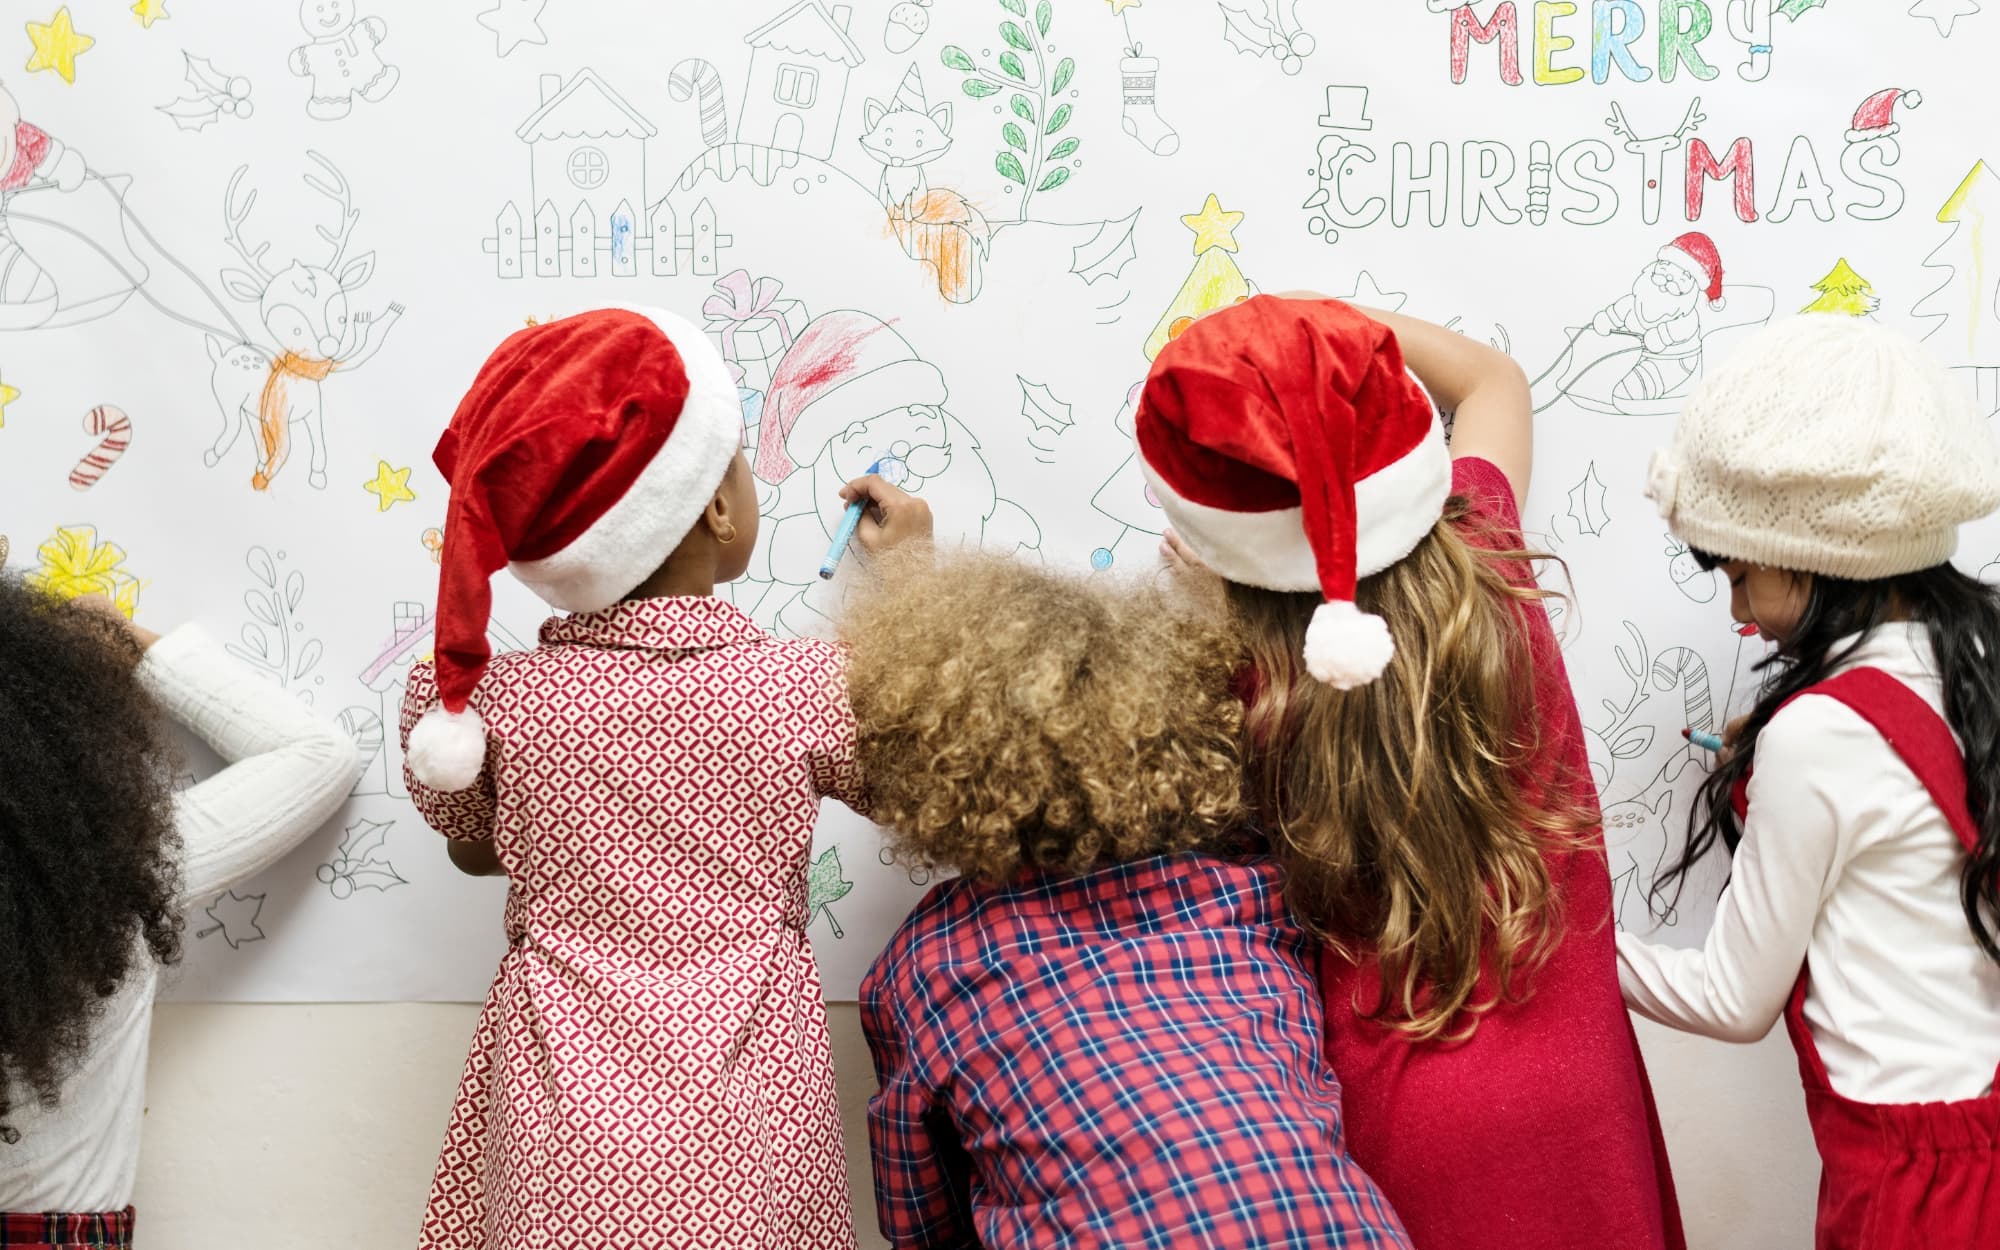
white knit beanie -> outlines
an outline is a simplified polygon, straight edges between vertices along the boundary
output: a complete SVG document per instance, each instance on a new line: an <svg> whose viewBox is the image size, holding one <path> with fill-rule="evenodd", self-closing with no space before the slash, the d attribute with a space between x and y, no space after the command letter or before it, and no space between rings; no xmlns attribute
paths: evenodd
<svg viewBox="0 0 2000 1250"><path fill-rule="evenodd" d="M1957 551L1957 527L2000 509L2000 445L1972 402L1971 390L1915 340L1866 320L1837 313L1791 317L1761 330L1707 376L1683 409L1670 448L1655 452L1647 492L1679 540L1716 557L1852 580L1893 577L1943 564Z"/></svg>

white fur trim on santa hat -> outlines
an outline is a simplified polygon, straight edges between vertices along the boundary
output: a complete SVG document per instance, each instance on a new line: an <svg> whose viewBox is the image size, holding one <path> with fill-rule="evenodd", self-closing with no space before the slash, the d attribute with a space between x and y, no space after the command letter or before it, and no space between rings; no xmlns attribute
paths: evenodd
<svg viewBox="0 0 2000 1250"><path fill-rule="evenodd" d="M1380 616L1364 613L1352 602L1332 601L1321 604L1310 619L1304 643L1304 660L1311 676L1342 691L1369 684L1381 676L1395 656L1395 647L1386 622Z"/></svg>
<svg viewBox="0 0 2000 1250"><path fill-rule="evenodd" d="M1321 589L1315 557L1306 537L1301 507L1249 514L1207 506L1180 497L1140 456L1143 474L1175 529L1216 573L1231 581L1276 591L1315 591ZM1384 571L1408 556L1439 522L1451 491L1451 460L1442 425L1434 410L1431 433L1409 454L1355 484L1357 530L1356 575L1360 579Z"/></svg>
<svg viewBox="0 0 2000 1250"><path fill-rule="evenodd" d="M572 613L598 612L615 604L653 573L690 531L715 494L743 441L742 402L724 361L703 333L676 315L656 309L626 308L653 321L675 346L684 363L690 389L673 432L621 498L568 546L544 559L512 563L511 573L552 607Z"/></svg>
<svg viewBox="0 0 2000 1250"><path fill-rule="evenodd" d="M460 713L449 712L440 705L431 707L411 730L405 751L405 762L414 778L431 789L447 793L455 793L471 788L483 771L486 746L485 726L477 711L469 707Z"/></svg>

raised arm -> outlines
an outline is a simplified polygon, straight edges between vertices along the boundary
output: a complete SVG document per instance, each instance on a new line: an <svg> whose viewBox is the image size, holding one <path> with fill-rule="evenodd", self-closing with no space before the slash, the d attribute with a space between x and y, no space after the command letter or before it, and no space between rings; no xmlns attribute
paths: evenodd
<svg viewBox="0 0 2000 1250"><path fill-rule="evenodd" d="M139 670L140 683L173 719L186 726L228 762L222 771L175 796L175 825L183 844L183 905L211 896L270 867L328 821L340 807L360 774L360 763L353 742L336 727L310 714L293 695L231 660L198 626L185 626L149 645Z"/></svg>
<svg viewBox="0 0 2000 1250"><path fill-rule="evenodd" d="M1363 307L1362 311L1395 332L1406 362L1443 411L1453 413L1452 446L1453 457L1476 457L1494 464L1508 479L1519 505L1525 498L1530 483L1533 446L1533 405L1526 377L1511 357L1489 345L1428 321ZM1326 297L1307 292L1287 292L1284 298L1321 299Z"/></svg>

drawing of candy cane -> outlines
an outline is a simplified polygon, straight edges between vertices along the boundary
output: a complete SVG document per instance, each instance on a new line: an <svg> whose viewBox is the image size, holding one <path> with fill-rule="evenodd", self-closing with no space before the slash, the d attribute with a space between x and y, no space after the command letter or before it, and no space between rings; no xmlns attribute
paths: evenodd
<svg viewBox="0 0 2000 1250"><path fill-rule="evenodd" d="M96 448L84 456L72 470L68 480L76 491L86 491L99 482L130 445L132 434L132 420L116 406L104 405L93 408L84 416L83 425L86 434L102 439Z"/></svg>
<svg viewBox="0 0 2000 1250"><path fill-rule="evenodd" d="M710 62L697 58L691 58L676 65L669 77L669 93L676 102L685 102L698 94L698 105L704 142L711 148L718 147L729 141L723 83L718 71Z"/></svg>
<svg viewBox="0 0 2000 1250"><path fill-rule="evenodd" d="M1673 689L1675 685L1683 685L1685 728L1701 732L1712 732L1715 724L1710 676L1705 660L1697 653L1682 646L1665 651L1652 666L1653 685L1662 692Z"/></svg>

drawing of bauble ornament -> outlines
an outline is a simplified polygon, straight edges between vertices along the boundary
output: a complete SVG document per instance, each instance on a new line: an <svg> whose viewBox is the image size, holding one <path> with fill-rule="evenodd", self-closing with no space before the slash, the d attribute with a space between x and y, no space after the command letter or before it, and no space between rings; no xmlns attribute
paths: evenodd
<svg viewBox="0 0 2000 1250"><path fill-rule="evenodd" d="M907 0L893 6L888 15L884 36L885 47L893 54L900 55L911 51L929 30L929 15L927 9L932 0Z"/></svg>

